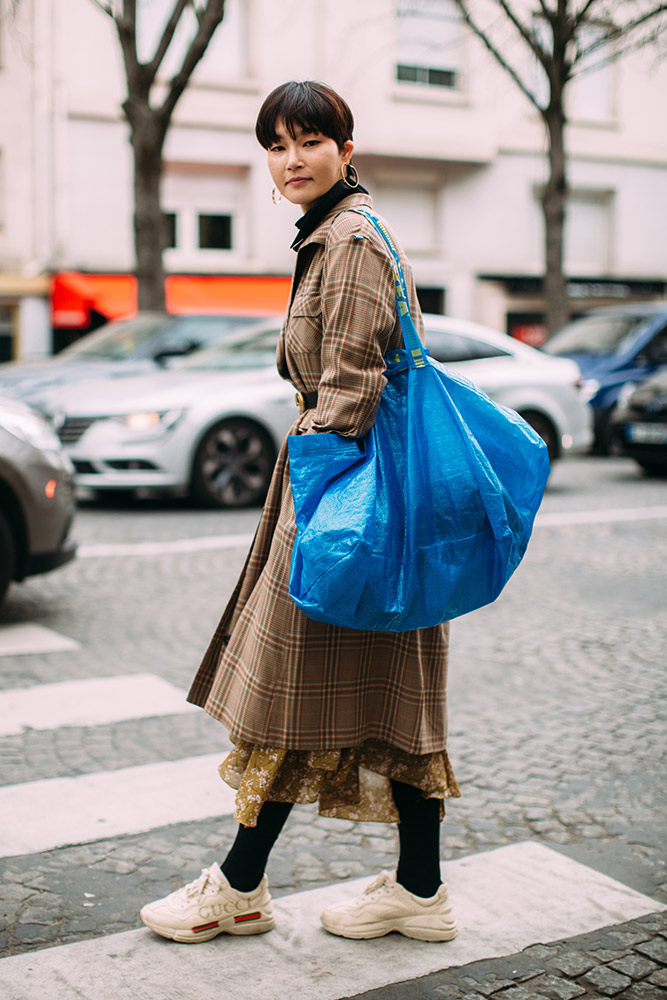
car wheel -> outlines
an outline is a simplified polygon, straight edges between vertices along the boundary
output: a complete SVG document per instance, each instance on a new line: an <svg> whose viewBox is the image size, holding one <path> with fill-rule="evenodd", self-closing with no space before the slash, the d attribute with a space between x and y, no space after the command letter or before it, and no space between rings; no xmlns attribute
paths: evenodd
<svg viewBox="0 0 667 1000"><path fill-rule="evenodd" d="M0 604L5 596L9 586L14 577L16 561L16 550L13 535L10 524L3 511L0 510Z"/></svg>
<svg viewBox="0 0 667 1000"><path fill-rule="evenodd" d="M527 411L520 414L526 421L539 435L546 443L550 462L552 462L558 457L559 453L557 432L549 419L542 414L531 411Z"/></svg>
<svg viewBox="0 0 667 1000"><path fill-rule="evenodd" d="M259 503L264 499L270 482L276 455L274 446L268 435L257 425L251 421L239 418L232 418L222 421L208 430L199 444L194 459L192 477L192 493L195 500L203 505L223 508L249 506Z"/></svg>
<svg viewBox="0 0 667 1000"><path fill-rule="evenodd" d="M667 477L667 465L663 462L655 462L648 460L642 460L636 459L637 463L641 466L647 476L659 478Z"/></svg>

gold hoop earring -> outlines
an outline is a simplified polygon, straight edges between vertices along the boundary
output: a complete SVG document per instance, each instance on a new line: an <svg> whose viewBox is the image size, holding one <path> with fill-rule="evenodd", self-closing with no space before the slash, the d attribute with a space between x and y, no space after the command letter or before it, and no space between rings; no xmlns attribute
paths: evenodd
<svg viewBox="0 0 667 1000"><path fill-rule="evenodd" d="M341 167L340 171L342 180L345 185L351 189L353 189L357 187L359 183L359 179L357 169L349 162L345 163L341 163Z"/></svg>
<svg viewBox="0 0 667 1000"><path fill-rule="evenodd" d="M282 193L278 192L276 187L274 186L272 190L272 201L275 206L282 200ZM278 197L275 197L277 193Z"/></svg>

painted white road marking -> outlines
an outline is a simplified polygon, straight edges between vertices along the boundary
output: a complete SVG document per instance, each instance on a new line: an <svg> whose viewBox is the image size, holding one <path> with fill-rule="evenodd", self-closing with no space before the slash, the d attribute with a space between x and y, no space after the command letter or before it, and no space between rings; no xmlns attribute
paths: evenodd
<svg viewBox="0 0 667 1000"><path fill-rule="evenodd" d="M626 522L667 518L667 506L662 505L637 508L615 508L598 510L542 513L538 513L535 523L535 527L554 527L574 525L584 525L605 523Z"/></svg>
<svg viewBox="0 0 667 1000"><path fill-rule="evenodd" d="M196 707L187 703L185 694L161 678L150 674L129 675L60 682L0 692L0 736L20 734L24 728L44 730L70 726L86 726L101 725L133 719L198 711Z"/></svg>
<svg viewBox="0 0 667 1000"><path fill-rule="evenodd" d="M74 640L50 629L39 625L18 623L0 625L0 656L47 653L62 651L72 651L80 648L80 644Z"/></svg>
<svg viewBox="0 0 667 1000"><path fill-rule="evenodd" d="M0 787L0 815L4 819L0 828L0 857L42 852L60 847L129 834L144 832L156 827L182 822L190 822L233 813L235 792L219 778L217 768L226 753L222 747L218 753L68 778L57 778Z"/></svg>
<svg viewBox="0 0 667 1000"><path fill-rule="evenodd" d="M156 555L239 548L247 548L253 540L254 534L240 534L234 535L210 536L149 542L117 543L84 545L80 546L77 553L79 558Z"/></svg>
<svg viewBox="0 0 667 1000"><path fill-rule="evenodd" d="M218 1000L221 994L221 967L224 971L224 993L238 1000L280 1000L297 994L300 1000L335 1000L480 960L516 954L529 946L578 935L664 909L663 905L599 873L538 844L525 842L444 864L460 929L455 941L437 944L409 940L395 934L371 941L351 941L329 935L320 927L319 914L325 906L357 894L368 882L368 878L287 896L276 901L277 929L257 937L221 937L191 948L165 941L144 929L7 958L0 962L0 994L16 1000L33 1000L48 985L49 1000L98 1000L102 996L121 996L126 1000L163 996L175 1000Z"/></svg>

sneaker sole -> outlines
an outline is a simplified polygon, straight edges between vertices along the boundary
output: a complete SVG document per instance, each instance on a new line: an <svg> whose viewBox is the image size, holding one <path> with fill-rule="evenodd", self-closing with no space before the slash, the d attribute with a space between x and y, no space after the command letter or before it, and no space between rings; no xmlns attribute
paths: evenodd
<svg viewBox="0 0 667 1000"><path fill-rule="evenodd" d="M458 934L458 928L455 921L445 924L430 923L422 918L405 918L390 920L348 928L340 928L330 923L322 916L321 921L325 930L334 935L357 940L381 937L395 931L409 938L425 941L438 942L453 940Z"/></svg>
<svg viewBox="0 0 667 1000"><path fill-rule="evenodd" d="M156 934L179 943L196 943L208 941L223 933L235 936L248 936L265 933L273 929L276 923L274 916L264 916L254 920L244 920L235 924L222 925L217 922L213 925L204 925L201 930L196 931L186 928L175 928L161 925L142 913L141 918L144 924Z"/></svg>

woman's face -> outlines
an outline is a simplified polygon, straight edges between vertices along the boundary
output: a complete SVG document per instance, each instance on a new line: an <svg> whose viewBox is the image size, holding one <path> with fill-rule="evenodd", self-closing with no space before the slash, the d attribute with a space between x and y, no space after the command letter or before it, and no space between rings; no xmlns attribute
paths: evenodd
<svg viewBox="0 0 667 1000"><path fill-rule="evenodd" d="M349 162L354 144L348 139L341 152L335 140L320 133L305 132L297 128L294 140L288 133L282 120L278 119L276 123L277 141L268 148L268 165L274 185L287 200L306 211L341 178L341 164Z"/></svg>

